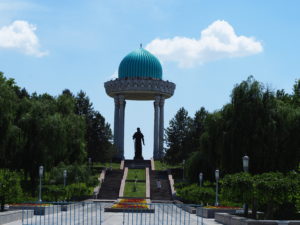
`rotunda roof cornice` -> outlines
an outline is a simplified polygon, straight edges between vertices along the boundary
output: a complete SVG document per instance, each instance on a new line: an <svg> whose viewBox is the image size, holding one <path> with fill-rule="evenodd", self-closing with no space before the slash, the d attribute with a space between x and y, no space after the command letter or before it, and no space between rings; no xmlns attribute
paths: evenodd
<svg viewBox="0 0 300 225"><path fill-rule="evenodd" d="M125 99L132 100L154 100L156 96L160 95L166 98L170 98L174 93L174 91L176 86L173 82L165 81L158 79L140 79L142 78L136 79L131 78L129 79L117 79L106 82L104 84L106 92L111 98L118 95L124 95Z"/></svg>

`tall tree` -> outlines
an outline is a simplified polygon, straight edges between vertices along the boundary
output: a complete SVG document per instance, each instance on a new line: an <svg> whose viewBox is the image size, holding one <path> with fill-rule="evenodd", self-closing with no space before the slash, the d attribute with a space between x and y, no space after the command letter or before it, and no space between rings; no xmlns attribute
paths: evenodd
<svg viewBox="0 0 300 225"><path fill-rule="evenodd" d="M109 123L105 122L105 118L98 112L93 109L93 106L89 99L83 91L80 91L76 97L76 113L84 117L86 122L86 133L87 149L88 157L91 157L93 161L100 161L102 162L111 160L113 156L113 147L111 143L112 139L112 134Z"/></svg>
<svg viewBox="0 0 300 225"><path fill-rule="evenodd" d="M182 162L182 160L187 158L188 154L187 147L187 138L190 131L192 120L188 115L188 113L184 108L180 108L173 119L170 121L169 126L166 130L166 140L167 148L165 152L165 156L164 158L168 163L173 164L177 163Z"/></svg>

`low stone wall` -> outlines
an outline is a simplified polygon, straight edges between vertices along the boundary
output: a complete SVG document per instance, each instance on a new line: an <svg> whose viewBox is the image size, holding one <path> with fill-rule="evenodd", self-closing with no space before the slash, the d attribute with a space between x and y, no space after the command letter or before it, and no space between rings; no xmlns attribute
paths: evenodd
<svg viewBox="0 0 300 225"><path fill-rule="evenodd" d="M14 211L9 211L1 212L0 215L0 225L16 221L22 219L22 213L23 213L25 218L29 218L33 217L34 210L28 210L24 211L20 210L12 210Z"/></svg>
<svg viewBox="0 0 300 225"><path fill-rule="evenodd" d="M151 170L155 170L155 163L153 158L151 158Z"/></svg>
<svg viewBox="0 0 300 225"><path fill-rule="evenodd" d="M150 199L150 180L149 169L150 168L146 167L146 198L149 199Z"/></svg>
<svg viewBox="0 0 300 225"><path fill-rule="evenodd" d="M169 170L168 174L169 172L168 177L171 189L171 191L173 198L176 196L176 191L174 185L174 180L172 175L170 171Z"/></svg>
<svg viewBox="0 0 300 225"><path fill-rule="evenodd" d="M68 211L74 207L74 204L65 204L61 203L61 204L45 206L10 206L10 209L14 209L11 211L14 212L16 211L14 210L23 211L25 216L26 218L27 213L32 211L34 215L47 215L56 213L59 211Z"/></svg>
<svg viewBox="0 0 300 225"><path fill-rule="evenodd" d="M128 171L128 167L125 167L124 170L123 176L120 187L119 194L119 198L122 198L124 195L125 184L126 182Z"/></svg>
<svg viewBox="0 0 300 225"><path fill-rule="evenodd" d="M196 214L197 209L195 207L187 205L183 205L182 209L187 212L191 214Z"/></svg>
<svg viewBox="0 0 300 225"><path fill-rule="evenodd" d="M215 218L215 213L224 213L224 212L228 213L232 213L232 214L237 212L238 211L240 210L236 209L228 209L212 208L198 208L197 211L197 216L208 218Z"/></svg>
<svg viewBox="0 0 300 225"><path fill-rule="evenodd" d="M256 220L229 214L227 213L216 213L215 216L215 221L226 225L300 225L300 220L292 220L288 221L278 220Z"/></svg>
<svg viewBox="0 0 300 225"><path fill-rule="evenodd" d="M101 172L99 178L98 176L99 185L94 188L93 196L95 200L96 199L97 199L103 180L104 182L106 171L106 169L103 169Z"/></svg>

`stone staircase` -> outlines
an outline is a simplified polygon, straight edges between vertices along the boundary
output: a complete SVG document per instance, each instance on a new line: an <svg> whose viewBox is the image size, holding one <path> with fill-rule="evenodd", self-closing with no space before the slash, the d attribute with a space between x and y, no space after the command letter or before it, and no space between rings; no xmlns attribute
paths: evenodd
<svg viewBox="0 0 300 225"><path fill-rule="evenodd" d="M150 174L150 196L151 200L172 200L172 195L171 190L170 183L168 179L168 172L166 171L151 171ZM159 180L161 184L161 188L158 188L157 183L158 179Z"/></svg>
<svg viewBox="0 0 300 225"><path fill-rule="evenodd" d="M104 181L101 186L98 196L98 199L118 199L121 182L123 175L123 170L107 170L106 173Z"/></svg>

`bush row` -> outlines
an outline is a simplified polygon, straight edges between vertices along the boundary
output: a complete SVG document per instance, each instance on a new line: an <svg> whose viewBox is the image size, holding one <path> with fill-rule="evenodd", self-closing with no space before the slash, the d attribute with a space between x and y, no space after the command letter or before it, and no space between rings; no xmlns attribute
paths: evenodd
<svg viewBox="0 0 300 225"><path fill-rule="evenodd" d="M231 206L235 206L237 205L242 206L245 202L251 207L254 216L257 210L265 211L265 219L291 219L296 217L297 213L300 209L300 175L295 172L285 174L277 172L270 172L252 176L250 173L239 173L227 175L222 179L220 181L220 200L221 204L225 204ZM213 205L215 201L215 186L208 182L202 187L196 184L177 184L176 186L177 196L187 203L200 204L205 204Z"/></svg>

